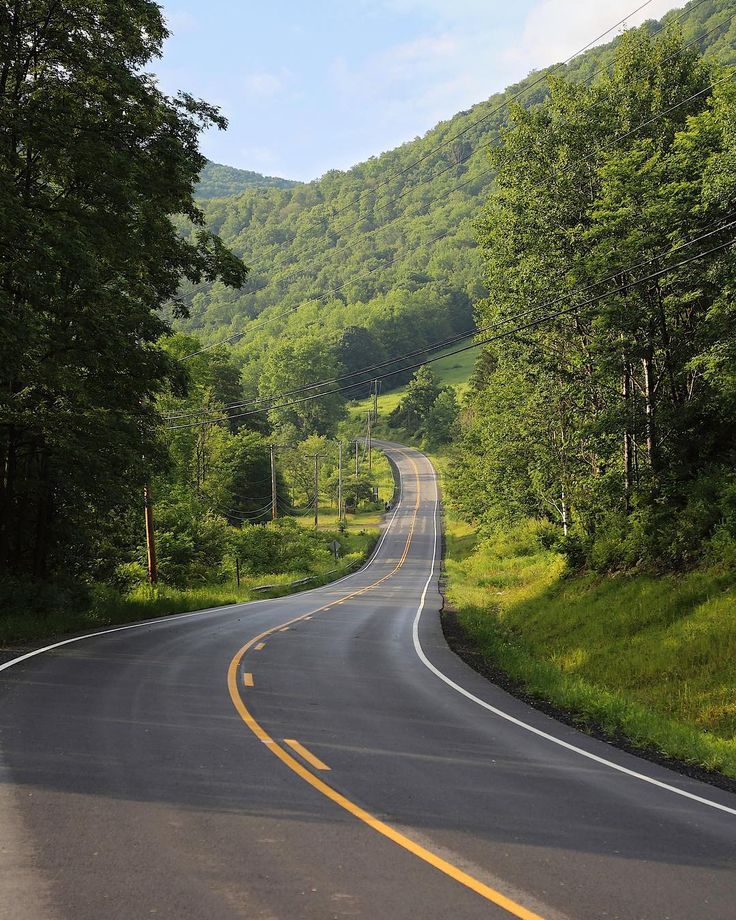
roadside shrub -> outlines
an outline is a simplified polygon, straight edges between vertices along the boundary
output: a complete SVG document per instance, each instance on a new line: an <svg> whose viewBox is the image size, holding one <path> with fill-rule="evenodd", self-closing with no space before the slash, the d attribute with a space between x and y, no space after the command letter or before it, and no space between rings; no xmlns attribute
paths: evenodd
<svg viewBox="0 0 736 920"><path fill-rule="evenodd" d="M244 572L254 575L302 572L327 566L331 559L329 545L335 535L303 528L291 518L283 518L265 525L244 525L230 536L230 552L240 560Z"/></svg>
<svg viewBox="0 0 736 920"><path fill-rule="evenodd" d="M146 583L148 574L147 567L139 561L117 564L111 579L111 586L120 592L126 594L140 586Z"/></svg>

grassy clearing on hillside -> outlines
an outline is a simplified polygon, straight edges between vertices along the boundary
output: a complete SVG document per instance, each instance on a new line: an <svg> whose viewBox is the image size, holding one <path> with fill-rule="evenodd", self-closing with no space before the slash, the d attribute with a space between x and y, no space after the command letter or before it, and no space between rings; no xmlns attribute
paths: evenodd
<svg viewBox="0 0 736 920"><path fill-rule="evenodd" d="M472 349L455 355L450 354L441 358L429 365L439 378L441 385L455 387L459 397L465 392L478 352ZM390 437L390 431L385 424L386 417L396 408L406 392L406 385L394 389L388 390L379 396L379 422L375 433ZM348 408L350 421L353 425L365 422L367 412L372 404L372 399L368 398L351 403ZM390 377L384 383L385 387L390 385Z"/></svg>
<svg viewBox="0 0 736 920"><path fill-rule="evenodd" d="M736 574L719 571L699 571L677 577L621 576L614 577L570 576L560 554L541 548L538 525L530 523L484 541L450 515L447 522L448 601L458 612L459 621L482 654L533 695L575 713L583 724L597 725L612 736L622 735L641 748L652 748L668 756L736 778Z"/></svg>
<svg viewBox="0 0 736 920"><path fill-rule="evenodd" d="M376 529L367 530L368 520L361 521L361 529L339 535L344 548L343 556L336 562L332 560L312 570L242 577L239 588L234 581L179 589L160 584L154 588L142 586L125 595L107 586L93 586L91 605L52 607L30 615L27 609L5 609L0 615L0 647L41 641L60 636L213 607L265 598L282 596L315 587L337 579L355 570L371 551L379 534ZM308 584L295 585L291 583L310 576L315 576ZM273 589L264 592L253 590L261 585L274 585Z"/></svg>

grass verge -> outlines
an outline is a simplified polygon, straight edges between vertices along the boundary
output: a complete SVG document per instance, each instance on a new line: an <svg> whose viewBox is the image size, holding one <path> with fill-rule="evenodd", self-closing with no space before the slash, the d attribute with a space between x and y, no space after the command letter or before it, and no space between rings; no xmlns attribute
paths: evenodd
<svg viewBox="0 0 736 920"><path fill-rule="evenodd" d="M447 601L467 639L492 669L498 669L526 694L567 713L576 724L626 742L650 756L677 761L736 779L736 573L706 569L679 576L655 577L640 575L605 577L568 574L563 557L541 545L539 525L531 522L485 540L449 513L446 522Z"/></svg>
<svg viewBox="0 0 736 920"><path fill-rule="evenodd" d="M364 529L340 536L345 551L342 558L308 572L300 571L243 577L239 588L234 581L183 588L177 588L164 585L140 587L125 595L106 585L93 585L87 598L82 594L65 596L63 589L55 591L52 586L35 598L34 610L15 604L0 612L0 647L23 646L72 634L105 628L137 621L265 598L283 596L326 584L354 571L370 554L378 538L378 531ZM269 591L255 591L261 585L274 585ZM290 584L308 577L312 578L308 583L300 585Z"/></svg>

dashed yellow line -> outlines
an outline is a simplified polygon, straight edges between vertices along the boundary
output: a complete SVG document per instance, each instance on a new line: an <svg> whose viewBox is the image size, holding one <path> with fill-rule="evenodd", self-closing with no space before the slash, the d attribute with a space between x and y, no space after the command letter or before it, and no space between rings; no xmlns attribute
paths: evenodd
<svg viewBox="0 0 736 920"><path fill-rule="evenodd" d="M264 631L247 642L232 658L228 671L228 687L233 704L244 722L257 738L296 774L322 794L374 830L453 879L521 920L544 920L540 916L517 903L411 839L374 816L340 793L312 773L271 737L249 711L238 688L237 676L242 658L251 648L276 631L283 631L293 624L329 608L333 604L325 604L317 609L293 618L280 626L276 626ZM345 596L338 604L361 595L383 583L402 567L408 555L414 532L420 501L420 476L418 467L411 456L402 454L413 466L416 479L417 494L411 523L403 553L396 566L388 573L373 583ZM294 746L293 740L284 742Z"/></svg>
<svg viewBox="0 0 736 920"><path fill-rule="evenodd" d="M260 642L255 646L255 650L258 651L262 650L265 646L265 642Z"/></svg>
<svg viewBox="0 0 736 920"><path fill-rule="evenodd" d="M306 761L316 769L324 771L330 771L330 767L305 748L301 743L294 739L284 739L284 742L288 745Z"/></svg>
<svg viewBox="0 0 736 920"><path fill-rule="evenodd" d="M254 687L254 681L253 674L249 672L245 672L243 676L243 680L244 686L249 687Z"/></svg>

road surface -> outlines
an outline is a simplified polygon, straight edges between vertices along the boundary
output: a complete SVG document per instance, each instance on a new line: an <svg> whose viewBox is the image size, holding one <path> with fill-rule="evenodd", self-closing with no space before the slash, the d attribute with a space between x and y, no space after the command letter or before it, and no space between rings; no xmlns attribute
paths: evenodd
<svg viewBox="0 0 736 920"><path fill-rule="evenodd" d="M120 628L53 648L0 670L0 917L21 920L300 918L586 918L735 918L736 909L736 796L675 774L578 733L505 694L467 666L446 647L439 624L437 487L431 465L415 450L387 446L401 473L402 496L372 563L347 579L306 593Z"/></svg>

